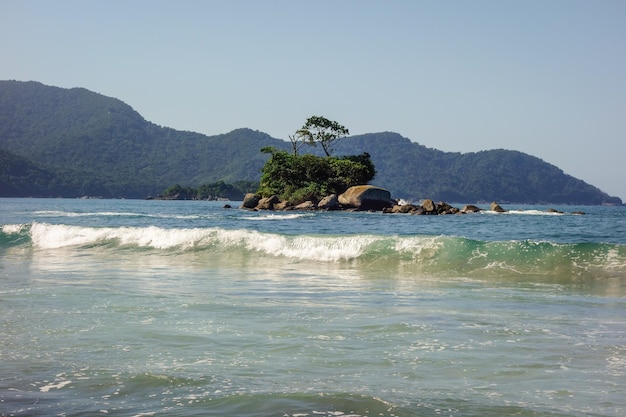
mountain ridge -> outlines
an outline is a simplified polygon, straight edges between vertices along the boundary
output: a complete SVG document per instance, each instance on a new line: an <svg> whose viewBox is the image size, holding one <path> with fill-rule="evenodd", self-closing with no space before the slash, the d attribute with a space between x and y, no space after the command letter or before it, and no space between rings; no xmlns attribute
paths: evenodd
<svg viewBox="0 0 626 417"><path fill-rule="evenodd" d="M56 185L46 193L46 187L30 188L39 191L32 196L62 196L99 195L106 197L142 198L159 193L172 184L198 185L211 182L259 181L261 168L268 157L259 150L269 145L290 152L291 143L253 129L241 128L223 134L211 136L159 126L146 120L127 103L79 87L68 89L48 86L35 81L0 81L0 148L5 161L20 159L20 164L31 163L31 173L39 169L43 175L54 176ZM347 137L336 143L335 155L370 153L377 170L373 183L390 190L393 197L414 200L425 198L447 201L470 202L498 200L504 202L538 204L623 204L619 198L610 196L597 188L564 173L558 167L521 152L501 149L467 153L447 152L427 147L393 132L380 132ZM5 184L29 184L25 178L0 171L0 180ZM319 153L319 149L309 148L306 152Z"/></svg>

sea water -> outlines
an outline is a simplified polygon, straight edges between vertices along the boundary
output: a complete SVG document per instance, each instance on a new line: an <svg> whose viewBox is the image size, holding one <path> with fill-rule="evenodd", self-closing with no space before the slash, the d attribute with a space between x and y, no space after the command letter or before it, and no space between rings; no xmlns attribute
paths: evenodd
<svg viewBox="0 0 626 417"><path fill-rule="evenodd" d="M485 212L463 215L427 216L357 212L257 212L238 209L238 203L177 201L23 199L0 199L0 416L430 416L621 416L626 414L626 207L554 207L564 213L551 213L546 206L504 206L508 213Z"/></svg>

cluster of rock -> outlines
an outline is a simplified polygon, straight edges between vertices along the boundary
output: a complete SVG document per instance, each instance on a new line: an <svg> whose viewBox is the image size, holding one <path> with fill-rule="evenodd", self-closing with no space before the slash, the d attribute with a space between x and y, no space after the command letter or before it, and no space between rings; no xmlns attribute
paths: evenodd
<svg viewBox="0 0 626 417"><path fill-rule="evenodd" d="M342 194L338 195L334 194L327 196L318 202L312 201L307 201L294 206L290 201L281 200L278 196L274 196L263 198L256 194L246 194L241 207L246 209L261 210L367 210L380 211L393 205L389 191L381 188L369 185L361 185L352 187Z"/></svg>
<svg viewBox="0 0 626 417"><path fill-rule="evenodd" d="M422 205L408 204L395 204L390 208L382 210L385 213L404 213L418 215L437 215L458 214L473 213L481 211L483 210L473 205L466 205L461 209L452 206L444 202L439 202L437 203L430 199L422 200Z"/></svg>
<svg viewBox="0 0 626 417"><path fill-rule="evenodd" d="M435 202L429 199L424 200L419 204L402 204L396 200L392 200L389 190L370 185L351 186L345 193L339 195L331 194L318 202L310 201L295 205L287 201L282 200L277 196L263 198L259 195L250 193L245 196L241 208L253 210L319 210L323 211L340 210L363 211L380 211L384 213L401 213L419 215L441 215L475 213L484 210L474 205L466 205L460 209L443 202ZM489 211L501 213L507 212L495 201L490 204ZM548 212L562 213L554 209L548 209ZM584 214L584 212L574 212L571 214Z"/></svg>
<svg viewBox="0 0 626 417"><path fill-rule="evenodd" d="M318 202L310 201L295 205L281 199L277 196L263 198L256 194L246 194L241 207L246 209L257 210L324 210L381 211L385 213L402 213L426 215L460 214L477 212L483 210L475 206L468 205L460 209L451 206L444 202L435 203L431 200L424 200L421 205L407 204L400 204L397 200L392 200L389 190L370 185L359 185L351 187L342 194L338 195L334 194L327 196ZM495 211L505 211L496 203L492 203L491 209Z"/></svg>

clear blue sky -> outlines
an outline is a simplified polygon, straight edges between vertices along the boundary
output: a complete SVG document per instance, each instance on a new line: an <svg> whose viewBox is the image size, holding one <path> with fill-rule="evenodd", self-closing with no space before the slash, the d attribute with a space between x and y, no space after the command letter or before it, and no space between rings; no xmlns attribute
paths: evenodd
<svg viewBox="0 0 626 417"><path fill-rule="evenodd" d="M467 152L503 148L532 154L597 187L626 200L626 0L475 1L257 0L200 1L84 0L0 0L0 79L33 80L60 87L81 87L123 100L150 121L160 125L212 135L243 127L259 130L284 140L312 115L323 115L348 127L351 134L394 131L426 146L446 151Z"/></svg>

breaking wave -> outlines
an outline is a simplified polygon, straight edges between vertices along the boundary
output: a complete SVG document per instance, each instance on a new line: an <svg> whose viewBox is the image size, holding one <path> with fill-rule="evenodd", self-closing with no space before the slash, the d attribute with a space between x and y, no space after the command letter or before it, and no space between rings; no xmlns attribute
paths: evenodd
<svg viewBox="0 0 626 417"><path fill-rule="evenodd" d="M558 243L543 241L482 241L460 237L440 236L388 236L368 234L340 235L291 235L262 232L245 229L203 228L117 227L89 227L69 225L56 225L36 222L22 225L3 225L0 230L0 248L23 247L39 250L105 248L109 250L143 248L161 251L188 251L253 254L257 256L329 263L342 263L412 267L416 271L434 273L470 275L474 273L506 273L511 275L572 276L577 277L584 276L618 278L626 277L626 245L602 243Z"/></svg>

